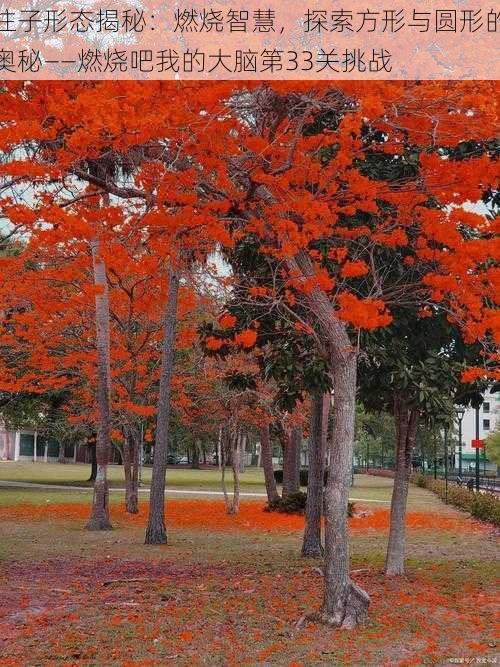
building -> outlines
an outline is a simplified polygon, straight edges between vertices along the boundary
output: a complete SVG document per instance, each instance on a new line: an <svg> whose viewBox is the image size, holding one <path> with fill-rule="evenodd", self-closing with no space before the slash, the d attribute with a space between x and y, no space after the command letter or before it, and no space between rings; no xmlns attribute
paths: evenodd
<svg viewBox="0 0 500 667"><path fill-rule="evenodd" d="M60 449L59 443L54 438L39 434L36 430L31 429L11 430L7 428L4 422L0 420L0 461L29 461L40 462L57 461L59 457ZM65 458L76 461L76 449L72 444L65 447Z"/></svg>
<svg viewBox="0 0 500 667"><path fill-rule="evenodd" d="M492 390L485 393L483 403L479 409L479 439L484 440L494 431L500 417L500 394L496 385ZM476 409L468 407L465 411L462 421L462 454L463 468L468 469L475 466L476 449L472 445L472 440L476 439ZM487 451L480 450L481 463L488 456ZM496 466L488 465L487 468L496 470ZM458 468L458 454L456 457L456 465ZM456 427L458 433L458 423Z"/></svg>

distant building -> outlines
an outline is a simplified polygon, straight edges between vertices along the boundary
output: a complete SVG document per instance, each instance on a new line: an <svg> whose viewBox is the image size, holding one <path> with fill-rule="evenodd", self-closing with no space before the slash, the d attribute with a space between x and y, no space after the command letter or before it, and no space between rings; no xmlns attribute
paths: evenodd
<svg viewBox="0 0 500 667"><path fill-rule="evenodd" d="M58 461L60 445L55 438L40 433L34 429L25 428L18 430L8 429L4 422L0 418L0 461L28 461L42 463ZM88 439L76 445L69 443L65 445L64 457L67 462L82 463L90 463L92 458L91 443ZM121 463L121 455L115 446L109 463Z"/></svg>
<svg viewBox="0 0 500 667"><path fill-rule="evenodd" d="M31 461L38 462L56 461L59 457L59 444L54 438L41 435L35 430L31 429L11 430L7 428L4 422L0 420L0 461ZM65 449L65 458L76 460L76 448L72 445L68 445Z"/></svg>
<svg viewBox="0 0 500 667"><path fill-rule="evenodd" d="M496 390L494 394L489 391L485 393L483 403L479 409L479 439L485 440L489 434L494 431L500 417L500 392ZM473 408L467 408L462 421L462 454L463 466L466 469L474 465L476 449L472 447L472 440L476 438L476 410ZM481 461L488 458L487 446L486 451L480 450ZM456 464L458 467L458 454L456 457ZM492 468L491 464L488 468Z"/></svg>

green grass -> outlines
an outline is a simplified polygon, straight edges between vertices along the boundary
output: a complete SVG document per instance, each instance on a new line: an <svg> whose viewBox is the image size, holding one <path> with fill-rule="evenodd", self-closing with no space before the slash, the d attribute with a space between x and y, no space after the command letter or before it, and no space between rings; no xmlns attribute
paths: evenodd
<svg viewBox="0 0 500 667"><path fill-rule="evenodd" d="M93 486L88 480L91 467L87 464L69 464L18 462L12 463L1 462L0 467L0 480L18 481L69 486ZM173 487L197 489L220 490L220 473L216 468L195 470L190 468L170 467L167 472L167 485ZM241 484L242 490L250 491L265 492L263 473L260 468L248 468L241 475ZM108 469L108 478L111 487L123 488L124 484L124 474L122 465L110 465ZM151 467L144 467L142 475L143 485L149 486L151 479ZM226 478L231 482L231 472L227 471Z"/></svg>
<svg viewBox="0 0 500 667"><path fill-rule="evenodd" d="M9 505L18 503L77 502L87 501L92 490L92 484L88 482L89 466L84 464L34 463L29 462L0 462L0 480L35 483L70 487L87 486L89 491L50 489L0 488L0 504ZM195 470L187 468L170 467L167 472L167 488L191 491L220 491L220 472L216 469L207 469ZM370 506L378 501L385 506L390 502L392 490L392 480L387 478L360 474L355 476L354 486L350 489L350 497L355 501L370 501ZM438 498L424 489L410 486L408 505L409 509L425 508L430 511L434 508L444 507ZM249 466L241 476L241 492L266 494L262 469ZM117 489L124 487L123 466L111 465L109 469L110 487ZM143 472L144 487L150 486L151 468L146 467ZM117 491L111 493L111 500L117 502L121 501L121 494ZM227 487L231 487L232 473L228 472ZM146 498L147 493L141 493L139 497Z"/></svg>

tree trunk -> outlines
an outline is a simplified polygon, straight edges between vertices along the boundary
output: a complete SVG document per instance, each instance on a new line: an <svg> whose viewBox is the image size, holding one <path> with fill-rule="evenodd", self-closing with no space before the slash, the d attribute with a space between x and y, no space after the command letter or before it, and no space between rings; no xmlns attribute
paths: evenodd
<svg viewBox="0 0 500 667"><path fill-rule="evenodd" d="M301 555L305 556L320 557L323 553L321 541L321 519L323 512L324 459L326 449L330 394L315 394L312 399L310 432L308 450L308 479L304 534Z"/></svg>
<svg viewBox="0 0 500 667"><path fill-rule="evenodd" d="M140 456L141 438L140 431L134 429L134 435L132 455L132 497L135 493L137 512L138 510L138 493L140 481ZM133 499L131 502L133 503Z"/></svg>
<svg viewBox="0 0 500 667"><path fill-rule="evenodd" d="M95 481L97 472L96 446L95 442L94 444L89 447L90 451L91 461L91 472L88 481Z"/></svg>
<svg viewBox="0 0 500 667"><path fill-rule="evenodd" d="M269 424L261 427L260 432L261 456L262 463L268 500L271 503L279 500L279 495L277 490L273 467L272 456L272 451L270 443Z"/></svg>
<svg viewBox="0 0 500 667"><path fill-rule="evenodd" d="M370 599L366 592L352 582L349 575L349 550L347 516L349 486L351 482L354 429L356 382L357 349L353 347L345 323L338 319L334 306L326 292L315 287L303 297L310 311L311 323L319 328L329 363L329 370L333 378L334 399L332 412L333 416L333 435L329 449L330 454L328 483L325 492L325 590L322 608L319 619L328 624L351 628L366 620ZM311 260L305 251L300 251L287 264L294 273L298 273L305 279L315 276L316 272Z"/></svg>
<svg viewBox="0 0 500 667"><path fill-rule="evenodd" d="M350 629L365 621L370 600L368 595L351 580L349 574L349 548L347 519L348 507L348 496L351 474L354 432L356 377L357 356L355 352L344 349L341 354L333 357L331 367L333 374L334 399L333 404L333 434L330 451L330 465L327 485L325 492L325 592L320 618L328 624Z"/></svg>
<svg viewBox="0 0 500 667"><path fill-rule="evenodd" d="M58 463L62 464L66 464L65 451L65 445L62 441L59 445Z"/></svg>
<svg viewBox="0 0 500 667"><path fill-rule="evenodd" d="M138 452L139 444L136 429L132 426L126 429L125 441L123 449L123 462L125 477L125 508L127 513L135 514L138 513Z"/></svg>
<svg viewBox="0 0 500 667"><path fill-rule="evenodd" d="M239 446L239 472L244 474L245 470L245 463L247 443L247 433L241 433L241 438Z"/></svg>
<svg viewBox="0 0 500 667"><path fill-rule="evenodd" d="M283 487L282 494L284 499L288 495L299 492L299 484L297 460L299 448L302 436L301 428L297 427L293 427L289 434L284 434L282 438L283 454Z"/></svg>
<svg viewBox="0 0 500 667"><path fill-rule="evenodd" d="M396 445L396 462L391 507L390 528L385 567L385 574L389 576L395 576L404 574L405 545L405 519L409 481L411 470L411 462L412 450L415 444L418 421L418 411L407 406L400 395L396 394L394 398L394 410Z"/></svg>
<svg viewBox="0 0 500 667"><path fill-rule="evenodd" d="M233 481L233 499L230 514L238 514L240 501L240 478L239 478L241 466L241 458L242 446L245 435L238 430L232 439L232 459Z"/></svg>
<svg viewBox="0 0 500 667"><path fill-rule="evenodd" d="M219 452L219 463L221 475L221 486L223 493L227 513L231 515L237 514L239 510L240 494L240 482L239 478L240 470L240 462L242 435L239 429L233 428L230 424L219 431L219 442L218 446ZM231 500L228 495L225 480L225 472L229 453L231 460L231 466L233 474L233 495Z"/></svg>
<svg viewBox="0 0 500 667"><path fill-rule="evenodd" d="M165 480L167 464L167 453L169 429L171 380L172 376L175 347L175 334L179 285L179 275L173 267L169 273L168 293L164 319L164 329L157 422L154 452L148 523L145 540L145 544L163 544L167 542L167 537L164 518L165 510Z"/></svg>
<svg viewBox="0 0 500 667"><path fill-rule="evenodd" d="M87 530L108 530L112 528L109 516L109 490L107 476L107 472L110 442L110 350L109 323L109 302L108 287L105 264L100 256L100 244L98 238L91 241L91 247L93 263L94 283L97 289L95 297L96 338L97 360L97 390L98 418L96 448L96 463L97 467L94 488L92 511L86 526Z"/></svg>
<svg viewBox="0 0 500 667"><path fill-rule="evenodd" d="M193 448L193 453L192 457L191 468L195 469L199 469L200 467L200 444L198 440L197 439L194 443Z"/></svg>
<svg viewBox="0 0 500 667"><path fill-rule="evenodd" d="M257 453L256 442L254 441L251 447L251 458L250 465L253 467L257 467L259 464L259 458Z"/></svg>

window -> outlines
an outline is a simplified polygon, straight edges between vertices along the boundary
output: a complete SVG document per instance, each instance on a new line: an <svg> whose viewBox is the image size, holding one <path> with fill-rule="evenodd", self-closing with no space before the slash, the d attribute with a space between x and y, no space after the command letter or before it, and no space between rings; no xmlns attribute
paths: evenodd
<svg viewBox="0 0 500 667"><path fill-rule="evenodd" d="M483 412L485 413L489 413L490 411L490 404L489 402L485 402L484 404L483 402Z"/></svg>
<svg viewBox="0 0 500 667"><path fill-rule="evenodd" d="M490 430L490 420L488 419L483 419L483 430Z"/></svg>

